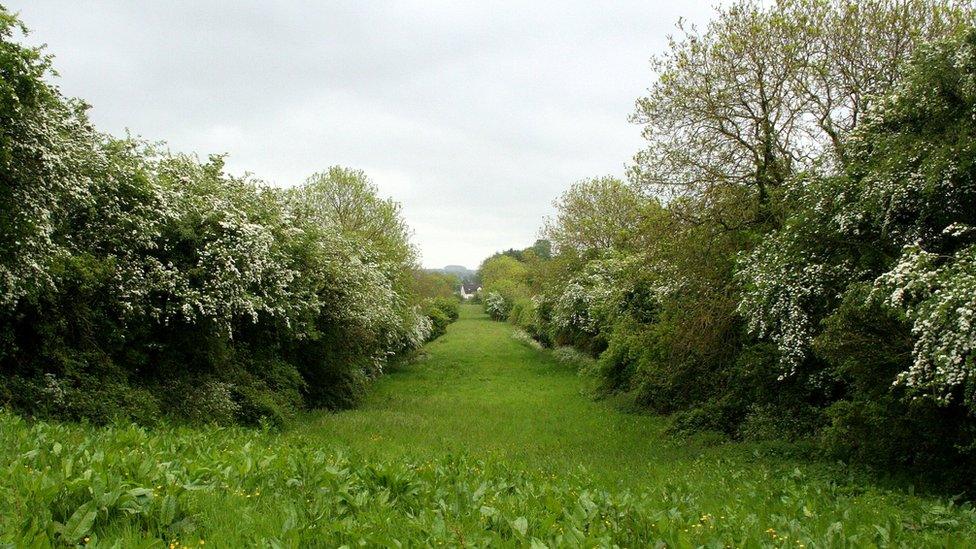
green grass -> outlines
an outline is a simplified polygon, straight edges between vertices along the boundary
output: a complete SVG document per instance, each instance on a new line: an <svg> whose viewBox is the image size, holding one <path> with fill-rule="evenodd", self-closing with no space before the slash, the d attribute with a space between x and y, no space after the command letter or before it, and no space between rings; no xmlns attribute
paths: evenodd
<svg viewBox="0 0 976 549"><path fill-rule="evenodd" d="M699 546L976 546L976 514L969 506L874 485L869 476L846 467L805 458L801 448L789 445L719 444L709 440L675 441L665 436L663 419L625 413L608 404L581 397L576 373L544 352L513 339L509 325L491 322L476 308L468 305L446 335L428 346L424 357L381 378L362 408L337 414L311 413L290 430L280 434L240 429L107 427L27 422L5 412L0 419L0 545L26 546L72 543L125 547L208 546L515 546Z"/></svg>
<svg viewBox="0 0 976 549"><path fill-rule="evenodd" d="M477 306L465 305L462 318L450 327L449 333L426 347L426 357L408 366L388 373L373 389L363 408L338 414L323 413L312 415L307 423L290 434L352 449L371 458L388 458L403 455L434 457L460 452L486 459L503 460L520 468L546 470L563 473L583 467L602 479L631 483L634 479L660 473L660 460L673 460L676 453L688 455L687 448L665 446L661 420L616 412L612 408L581 396L576 371L551 359L548 354L513 340L511 325L489 321Z"/></svg>

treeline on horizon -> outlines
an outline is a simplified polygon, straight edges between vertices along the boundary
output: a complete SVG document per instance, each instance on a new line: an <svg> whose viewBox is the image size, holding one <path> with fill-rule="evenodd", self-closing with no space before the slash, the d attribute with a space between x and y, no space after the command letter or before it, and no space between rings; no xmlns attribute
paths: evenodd
<svg viewBox="0 0 976 549"><path fill-rule="evenodd" d="M720 9L704 29L681 27L665 52L652 59L656 78L632 115L648 144L630 163L627 182L609 176L580 180L559 197L533 248L497 254L482 263L483 302L491 317L507 320L564 356L579 350L582 376L591 392L629 402L641 410L670 415L674 433L714 431L742 440L814 440L827 455L884 469L918 472L960 490L972 488L976 462L976 318L976 34L971 3L936 0L782 0L771 5L745 0Z"/></svg>
<svg viewBox="0 0 976 549"><path fill-rule="evenodd" d="M151 424L161 418L201 422L281 425L302 408L352 406L382 369L440 334L458 314L453 282L420 270L398 203L382 198L364 172L335 166L290 189L272 188L252 179L227 175L221 155L202 160L135 139L111 137L92 128L83 101L63 97L53 83L52 59L44 50L19 44L15 37L28 31L14 15L0 7L0 405L29 415L100 422L122 419Z"/></svg>

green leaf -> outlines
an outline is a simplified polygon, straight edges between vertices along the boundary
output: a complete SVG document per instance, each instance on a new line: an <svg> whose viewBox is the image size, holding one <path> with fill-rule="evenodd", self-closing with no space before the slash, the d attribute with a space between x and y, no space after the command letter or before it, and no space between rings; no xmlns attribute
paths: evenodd
<svg viewBox="0 0 976 549"><path fill-rule="evenodd" d="M192 491L207 490L212 489L211 485L205 483L201 483L197 481L193 481L193 482L181 485L183 489L188 491Z"/></svg>
<svg viewBox="0 0 976 549"><path fill-rule="evenodd" d="M152 489L144 488L133 488L126 493L140 503L145 503L152 499L153 495Z"/></svg>
<svg viewBox="0 0 976 549"><path fill-rule="evenodd" d="M166 526L172 523L176 517L177 507L177 502L175 497L171 495L168 495L163 498L159 515L160 524Z"/></svg>
<svg viewBox="0 0 976 549"><path fill-rule="evenodd" d="M65 540L70 543L76 542L90 532L94 523L96 516L96 511L88 502L77 509L66 522L62 531L62 535Z"/></svg>
<svg viewBox="0 0 976 549"><path fill-rule="evenodd" d="M511 525L513 529L517 531L524 537L526 533L528 528L528 523L526 517L519 517L512 521Z"/></svg>

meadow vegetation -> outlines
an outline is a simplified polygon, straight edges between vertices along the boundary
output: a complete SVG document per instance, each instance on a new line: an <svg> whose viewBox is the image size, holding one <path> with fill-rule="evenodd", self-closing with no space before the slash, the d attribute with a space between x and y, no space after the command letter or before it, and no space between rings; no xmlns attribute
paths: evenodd
<svg viewBox="0 0 976 549"><path fill-rule="evenodd" d="M164 542L174 547L323 546L627 546L971 546L976 538L976 510L950 499L906 493L895 478L885 484L855 467L812 459L801 446L766 443L719 444L709 436L678 441L666 434L664 419L629 413L579 394L576 366L511 338L512 327L488 319L478 306L464 305L461 319L413 362L401 365L376 382L360 408L335 413L317 412L303 416L300 426L281 432L230 427L139 427L131 424L106 427L26 421L9 413L0 414L0 475L0 542L24 547L52 542L92 546L151 547Z"/></svg>

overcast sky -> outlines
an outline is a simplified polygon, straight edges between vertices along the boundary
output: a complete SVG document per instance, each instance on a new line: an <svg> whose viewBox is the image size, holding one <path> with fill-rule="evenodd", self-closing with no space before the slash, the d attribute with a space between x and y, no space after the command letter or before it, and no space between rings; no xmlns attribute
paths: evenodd
<svg viewBox="0 0 976 549"><path fill-rule="evenodd" d="M662 49L680 16L697 23L707 21L714 1L575 2L292 2L188 1L184 2L1 0L33 29L29 42L49 44L65 95L81 97L93 105L92 117L99 129L121 135L126 131L153 140L166 140L174 151L229 154L228 171L239 174L246 171L274 185L294 185L315 172L337 164L366 170L383 193L401 202L426 267L460 264L473 268L494 250L531 245L553 199L574 181L589 176L622 175L627 162L641 146L640 128L626 122L635 101L654 80L647 60Z"/></svg>

